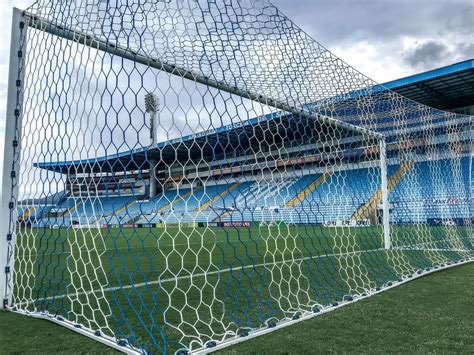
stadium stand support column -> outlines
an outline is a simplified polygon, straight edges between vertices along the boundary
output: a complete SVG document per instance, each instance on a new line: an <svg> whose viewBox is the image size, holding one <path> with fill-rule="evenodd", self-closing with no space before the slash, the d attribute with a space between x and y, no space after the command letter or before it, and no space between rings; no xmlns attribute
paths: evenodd
<svg viewBox="0 0 474 355"><path fill-rule="evenodd" d="M157 192L157 182L155 173L156 165L156 161L152 160L150 162L150 167L149 171L150 171L149 193L149 197L152 198L156 196Z"/></svg>
<svg viewBox="0 0 474 355"><path fill-rule="evenodd" d="M390 223L389 209L388 188L387 174L386 153L386 144L385 139L380 139L379 143L380 149L380 155L381 177L382 205L383 215L383 226L384 244L384 248L388 250L391 248Z"/></svg>
<svg viewBox="0 0 474 355"><path fill-rule="evenodd" d="M11 44L6 117L4 134L0 141L4 141L4 153L2 171L2 183L0 213L0 308L4 308L11 303L13 275L13 268L16 222L18 218L16 208L18 192L19 160L22 112L22 100L24 81L24 63L25 43L23 39L27 28L25 24L23 14L20 10L15 8L13 12L12 21Z"/></svg>

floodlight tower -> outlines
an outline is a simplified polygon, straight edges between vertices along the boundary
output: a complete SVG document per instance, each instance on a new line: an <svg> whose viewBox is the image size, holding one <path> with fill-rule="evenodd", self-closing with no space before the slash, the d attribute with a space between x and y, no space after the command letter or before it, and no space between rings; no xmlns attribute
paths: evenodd
<svg viewBox="0 0 474 355"><path fill-rule="evenodd" d="M146 112L150 115L150 133L151 145L153 145L157 143L157 137L156 130L157 126L156 122L157 118L157 113L159 110L159 101L156 95L152 93L149 93L145 95L145 108Z"/></svg>
<svg viewBox="0 0 474 355"><path fill-rule="evenodd" d="M153 93L149 93L145 95L145 111L149 114L150 118L150 138L151 142L149 147L152 148L157 144L157 130L158 126L157 122L157 113L159 110L159 101L157 97ZM155 173L156 165L156 160L150 157L150 166L149 170L150 174L150 180L149 187L150 185L149 197L152 198L156 196L157 190L157 181Z"/></svg>

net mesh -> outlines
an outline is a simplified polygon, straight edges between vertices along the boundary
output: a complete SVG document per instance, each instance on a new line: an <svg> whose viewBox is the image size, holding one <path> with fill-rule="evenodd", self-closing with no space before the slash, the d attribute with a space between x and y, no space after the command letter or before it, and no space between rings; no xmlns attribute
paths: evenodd
<svg viewBox="0 0 474 355"><path fill-rule="evenodd" d="M119 1L62 1L38 0L26 13L19 49L24 53L19 74L23 82L19 99L21 110L16 132L21 143L21 155L14 156L20 171L12 183L19 188L11 218L16 230L10 263L15 267L9 290L12 309L67 321L142 352L192 351L210 347L363 297L428 271L473 258L472 159L472 117L436 110L404 98L362 75L310 37L268 1L137 0Z"/></svg>

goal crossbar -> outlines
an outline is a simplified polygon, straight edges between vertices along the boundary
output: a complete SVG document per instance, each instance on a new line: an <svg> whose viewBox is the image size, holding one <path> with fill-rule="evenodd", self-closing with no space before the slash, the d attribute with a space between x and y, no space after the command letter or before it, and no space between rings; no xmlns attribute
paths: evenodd
<svg viewBox="0 0 474 355"><path fill-rule="evenodd" d="M237 87L233 87L227 83L222 81L218 81L195 72L150 57L99 38L95 38L79 31L65 28L53 22L30 13L25 12L25 16L29 18L29 27L31 27L74 42L142 64L146 66L208 86L252 101L278 109L303 118L313 119L323 124L368 137L372 137L377 140L383 139L384 135L378 132L361 127L324 115L293 106L281 101L245 90Z"/></svg>

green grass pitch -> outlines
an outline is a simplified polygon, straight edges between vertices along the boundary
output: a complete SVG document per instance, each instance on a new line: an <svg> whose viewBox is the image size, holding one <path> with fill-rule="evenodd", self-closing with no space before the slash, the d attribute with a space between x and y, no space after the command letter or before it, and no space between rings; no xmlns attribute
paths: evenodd
<svg viewBox="0 0 474 355"><path fill-rule="evenodd" d="M284 354L321 353L348 353L361 354L402 353L419 354L474 353L474 337L472 333L474 326L474 290L471 286L474 282L474 262L432 274L332 312L258 338L242 343L220 352L224 354ZM112 349L50 322L31 318L9 312L0 312L0 335L1 353L40 353L73 354L83 353L106 354L119 353Z"/></svg>
<svg viewBox="0 0 474 355"><path fill-rule="evenodd" d="M382 232L379 227L352 227L290 226L282 225L244 228L201 228L47 229L20 229L17 236L16 295L27 301L22 307L48 312L85 325L91 329L115 329L118 337L129 338L134 346L140 345L151 351L163 350L174 351L197 339L216 339L214 334L240 330L236 326L258 328L267 320L295 316L301 309L311 311L315 304L325 306L348 299L367 290L381 287L403 275L408 275L436 264L472 257L471 230L459 227L393 226L393 249L388 251L383 249Z"/></svg>

